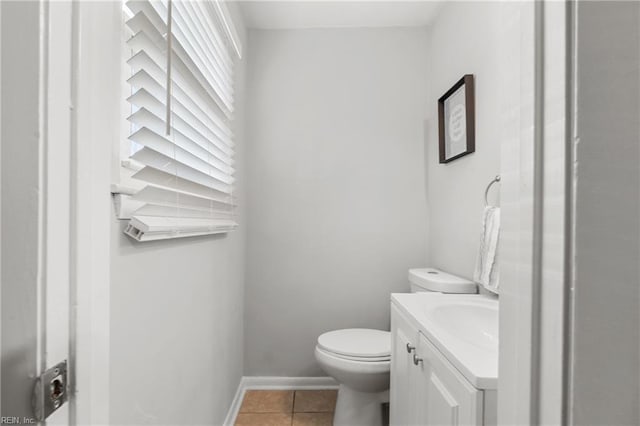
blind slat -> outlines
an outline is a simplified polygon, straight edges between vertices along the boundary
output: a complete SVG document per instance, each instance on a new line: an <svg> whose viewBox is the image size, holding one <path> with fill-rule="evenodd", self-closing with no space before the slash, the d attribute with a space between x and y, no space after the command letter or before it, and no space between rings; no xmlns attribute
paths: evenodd
<svg viewBox="0 0 640 426"><path fill-rule="evenodd" d="M212 210L229 210L229 206L234 204L232 199L222 200L215 200L179 191L157 187L152 185L148 185L131 197L135 200L151 204L175 207L179 205L190 209L207 211Z"/></svg>
<svg viewBox="0 0 640 426"><path fill-rule="evenodd" d="M132 29L134 33L138 31L138 29L132 28L132 25L140 25L141 23L134 20L136 15L144 16L151 26L157 30L161 35L167 33L166 17L166 13L163 18L149 0L131 0L126 2L126 5L134 15L134 17L126 21L127 26Z"/></svg>
<svg viewBox="0 0 640 426"><path fill-rule="evenodd" d="M182 65L179 57L172 53L172 59L174 66L172 79L174 83L191 96L195 97L200 108L207 112L206 118L226 134L231 137L232 134L227 124L226 117L222 117L223 113L216 101L210 97L195 77L189 75L188 70ZM144 32L138 32L127 41L127 45L135 52L133 56L141 51L146 52L152 61L159 66L163 73L165 72L166 52L163 53L162 48L152 41L150 37Z"/></svg>
<svg viewBox="0 0 640 426"><path fill-rule="evenodd" d="M215 111L202 100L201 96L194 96L188 93L180 82L184 80L179 76L174 75L173 93L177 99L194 113L214 134L218 138L229 146L233 146L232 138L233 134L228 125L223 122L218 122L210 118L215 115ZM150 75L153 79L164 87L162 82L166 81L166 74L164 69L154 62L145 50L141 50L129 59L128 63L131 67L133 74L143 70Z"/></svg>
<svg viewBox="0 0 640 426"><path fill-rule="evenodd" d="M235 228L234 167L234 141L230 123L234 109L234 60L230 51L231 46L239 52L237 38L226 20L220 19L219 8L215 10L197 3L165 0L131 0L126 3L130 17L125 24L131 34L125 45L131 50L127 62L132 72L127 81L131 88L131 94L127 99L132 108L128 118L131 128L129 138L137 150L129 158L143 166L131 176L148 184L131 197L143 205L133 215L124 233L139 241L147 241L227 232Z"/></svg>
<svg viewBox="0 0 640 426"><path fill-rule="evenodd" d="M179 217L213 219L232 220L232 214L230 211L214 210L200 210L192 209L182 206L165 206L148 203L135 211L136 217L145 216Z"/></svg>
<svg viewBox="0 0 640 426"><path fill-rule="evenodd" d="M210 14L203 10L200 2L184 2L180 4L185 7L187 11L190 15L192 20L199 23L198 27L205 33L206 40L210 45L213 53L224 67L231 75L233 72L233 60L227 49L224 41L213 18Z"/></svg>
<svg viewBox="0 0 640 426"><path fill-rule="evenodd" d="M219 191L225 193L230 194L232 190L231 185L221 181L197 170L190 166L184 164L147 146L141 149L131 156L131 158L145 165L165 172L170 174Z"/></svg>
<svg viewBox="0 0 640 426"><path fill-rule="evenodd" d="M234 168L230 165L234 162L231 159L227 160L222 160L185 135L174 129L173 135L173 141L179 146L186 150L193 155L204 161L210 166L229 176L234 174ZM139 128L145 127L160 135L164 129L164 121L159 117L144 108L140 108L127 119Z"/></svg>
<svg viewBox="0 0 640 426"><path fill-rule="evenodd" d="M203 32L200 28L199 21L193 19L188 13L187 3L177 2L173 4L176 14L176 24L177 30L176 35L187 52L194 51L198 54L189 56L201 58L200 63L208 63L210 66L202 66L207 70L210 77L210 82L214 88L218 87L226 102L231 106L233 97L231 60L227 60L226 64L223 59L218 55L216 49L211 46L206 46L204 42L206 36L203 36Z"/></svg>
<svg viewBox="0 0 640 426"><path fill-rule="evenodd" d="M126 3L134 16L126 21L127 26L134 34L141 31L145 32L153 41L161 41L165 39L163 35L167 33L167 25L164 21L151 5L148 1L130 1Z"/></svg>
<svg viewBox="0 0 640 426"><path fill-rule="evenodd" d="M220 73L231 86L233 85L233 60L225 48L223 43L218 42L218 32L216 26L207 20L207 15L197 13L193 2L181 2L176 4L176 9L185 20L189 29L193 28L197 31L204 47L210 54L213 63L220 72Z"/></svg>
<svg viewBox="0 0 640 426"><path fill-rule="evenodd" d="M172 96L172 116L176 117L188 127L197 132L205 140L210 141L221 150L228 153L232 153L232 146L228 143L224 142L223 139L204 123L204 114L196 115L193 110L184 105L183 100L176 96ZM167 92L165 86L153 78L144 70L139 70L127 80L134 89L143 89L154 97L153 101L157 104L156 109L166 109L166 103L161 100L163 94ZM219 142L223 142L222 146Z"/></svg>
<svg viewBox="0 0 640 426"><path fill-rule="evenodd" d="M188 36L184 35L180 26L177 24L173 31L174 39L173 37L172 48L184 66L188 69L189 73L195 77L202 86L220 105L227 117L230 117L233 110L233 106L230 100L225 98L223 88L219 86L211 71L211 67L203 61L202 52L193 46L195 42L192 35ZM154 2L154 6L161 16L166 16L168 2ZM174 17L174 24L179 22L179 17L177 13Z"/></svg>
<svg viewBox="0 0 640 426"><path fill-rule="evenodd" d="M188 180L152 167L143 167L140 171L136 172L132 177L141 180L150 184L171 189L177 192L182 192L187 194L191 194L205 198L231 204L228 200L233 200L232 195Z"/></svg>
<svg viewBox="0 0 640 426"><path fill-rule="evenodd" d="M194 63L190 60L188 55L178 42L174 40L172 52L173 73L175 81L183 87L192 86L194 95L204 93L211 104L223 114L225 119L231 117L232 110L218 95L215 88L210 85ZM164 33L166 29L160 29L155 26L144 13L140 12L126 22L130 29L134 32L134 36L127 41L127 45L136 52L143 50L147 52L155 62L165 69L167 51ZM224 120L216 119L216 124L223 124Z"/></svg>
<svg viewBox="0 0 640 426"><path fill-rule="evenodd" d="M216 1L212 2L197 2L197 5L200 6L202 15L211 16L214 14L218 17L219 26L230 48L232 47L236 53L238 58L242 58L242 46L239 35L234 25L233 20L225 3L221 1ZM216 28L218 25L214 25Z"/></svg>
<svg viewBox="0 0 640 426"><path fill-rule="evenodd" d="M180 164L180 167L191 169L225 184L232 184L235 179L230 175L219 170L210 163L169 140L146 127L141 127L128 137L129 139L154 151Z"/></svg>
<svg viewBox="0 0 640 426"><path fill-rule="evenodd" d="M193 140L209 152L216 156L222 161L228 164L233 164L232 156L234 150L225 144L221 144L217 139L209 140L189 123L176 114L171 114L174 129L175 129ZM145 89L141 88L136 91L128 100L131 104L138 108L143 108L160 117L166 109L166 105L155 97Z"/></svg>

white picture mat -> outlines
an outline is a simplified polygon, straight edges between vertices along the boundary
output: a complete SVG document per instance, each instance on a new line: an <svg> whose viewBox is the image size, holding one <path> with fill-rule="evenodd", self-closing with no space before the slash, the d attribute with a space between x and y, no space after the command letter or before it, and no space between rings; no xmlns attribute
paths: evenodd
<svg viewBox="0 0 640 426"><path fill-rule="evenodd" d="M445 159L449 159L465 152L467 147L466 116L466 85L463 85L444 101L445 154Z"/></svg>

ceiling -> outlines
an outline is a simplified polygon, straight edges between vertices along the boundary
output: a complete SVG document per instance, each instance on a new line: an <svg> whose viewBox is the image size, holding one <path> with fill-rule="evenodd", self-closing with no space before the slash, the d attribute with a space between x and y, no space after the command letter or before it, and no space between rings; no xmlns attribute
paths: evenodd
<svg viewBox="0 0 640 426"><path fill-rule="evenodd" d="M363 1L303 1L299 0L279 1L261 0L263 1L239 1L245 19L245 23L248 28L266 29L294 29L348 27L391 27L424 26L429 25L439 10L441 2L432 0L412 1L379 1L375 0Z"/></svg>

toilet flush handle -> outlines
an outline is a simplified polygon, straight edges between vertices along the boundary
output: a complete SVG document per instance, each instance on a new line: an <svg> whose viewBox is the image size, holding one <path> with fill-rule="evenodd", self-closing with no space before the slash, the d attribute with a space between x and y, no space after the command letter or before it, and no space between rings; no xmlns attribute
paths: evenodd
<svg viewBox="0 0 640 426"><path fill-rule="evenodd" d="M411 345L412 344L408 343L406 345L406 349L408 353L410 353L416 349L416 347Z"/></svg>

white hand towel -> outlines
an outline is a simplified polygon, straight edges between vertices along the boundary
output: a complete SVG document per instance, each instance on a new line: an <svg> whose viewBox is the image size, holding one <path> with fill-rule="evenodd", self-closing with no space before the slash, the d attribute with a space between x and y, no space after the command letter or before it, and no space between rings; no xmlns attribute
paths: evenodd
<svg viewBox="0 0 640 426"><path fill-rule="evenodd" d="M487 289L498 294L499 282L498 259L498 248L500 225L500 207L487 206L484 210L483 215L483 226L478 254L474 274L474 281L482 285Z"/></svg>

